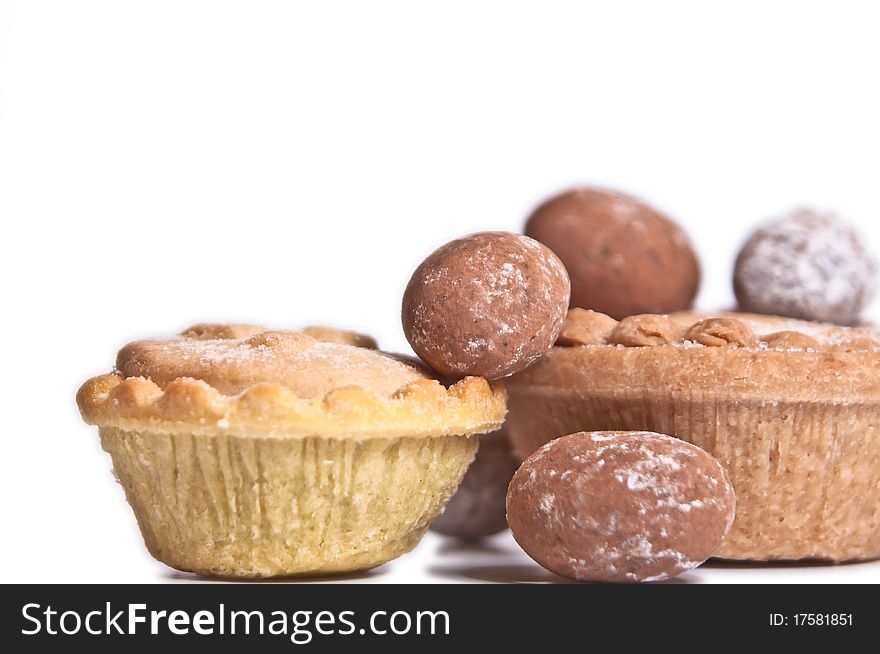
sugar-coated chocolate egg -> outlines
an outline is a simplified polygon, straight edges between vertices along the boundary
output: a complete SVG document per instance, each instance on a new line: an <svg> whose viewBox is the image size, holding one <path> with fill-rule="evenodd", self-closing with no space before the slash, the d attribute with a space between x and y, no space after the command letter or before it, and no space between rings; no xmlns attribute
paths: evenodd
<svg viewBox="0 0 880 654"><path fill-rule="evenodd" d="M752 233L738 255L734 273L734 289L740 309L748 312L769 314L849 325L856 323L875 286L876 266L875 259L866 249L858 233L849 225L833 215L801 209L762 225Z"/></svg>
<svg viewBox="0 0 880 654"><path fill-rule="evenodd" d="M610 582L637 582L660 581L698 566L719 548L733 523L735 508L735 494L722 465L707 452L685 441L652 432L578 432L549 442L526 459L512 479L507 496L508 523L515 540L538 564L559 575L581 581Z"/></svg>
<svg viewBox="0 0 880 654"><path fill-rule="evenodd" d="M448 243L431 254L415 271L405 291L402 310L403 327L407 338L416 353L433 368L448 377L482 376L490 380L504 377L526 368L552 346L561 329L569 303L570 281L564 265L550 249L529 237L506 232L480 232Z"/></svg>
<svg viewBox="0 0 880 654"><path fill-rule="evenodd" d="M690 308L699 287L700 271L698 259L688 238L680 226L664 215L639 200L619 192L584 186L550 198L537 208L527 221L525 233L548 246L561 258L571 277L571 306L598 311L617 319L636 314L650 313L659 314Z"/></svg>

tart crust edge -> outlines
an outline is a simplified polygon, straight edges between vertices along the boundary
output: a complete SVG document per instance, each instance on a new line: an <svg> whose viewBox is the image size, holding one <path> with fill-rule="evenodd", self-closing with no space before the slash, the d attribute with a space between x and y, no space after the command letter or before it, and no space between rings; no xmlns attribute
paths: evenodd
<svg viewBox="0 0 880 654"><path fill-rule="evenodd" d="M275 383L258 383L235 395L225 395L204 381L188 377L176 378L162 388L145 377L124 377L116 372L88 379L77 392L77 404L85 423L131 431L162 433L221 433L244 437L292 437L323 436L340 438L421 437L482 434L499 429L506 415L506 391L501 384L492 385L481 377L468 377L448 387L433 379L422 379L407 384L388 397L381 396L357 386L340 387L313 399L301 398L286 387Z"/></svg>

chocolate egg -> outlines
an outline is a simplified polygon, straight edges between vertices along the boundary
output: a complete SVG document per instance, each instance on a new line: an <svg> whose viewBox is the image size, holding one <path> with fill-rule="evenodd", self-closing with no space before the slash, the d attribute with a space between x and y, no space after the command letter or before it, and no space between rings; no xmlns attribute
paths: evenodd
<svg viewBox="0 0 880 654"><path fill-rule="evenodd" d="M476 540L500 532L507 528L506 513L506 496L508 485L519 464L517 459L513 456L508 438L503 431L480 436L479 449L458 490L448 503L442 515L432 523L431 530L445 535L457 537L464 540Z"/></svg>
<svg viewBox="0 0 880 654"><path fill-rule="evenodd" d="M506 232L481 232L453 241L436 250L416 269L403 296L402 318L404 331L413 349L425 362L445 376L459 378L471 375L494 379L507 376L526 368L552 346L561 329L569 302L570 282L564 266L557 256L545 246L528 237Z"/></svg>
<svg viewBox="0 0 880 654"><path fill-rule="evenodd" d="M698 259L685 233L675 222L637 199L615 191L586 187L563 193L548 200L536 209L526 223L525 233L548 246L561 258L571 277L571 306L594 310L619 319L629 315L647 313L660 314L690 308L699 286L700 274Z"/></svg>
<svg viewBox="0 0 880 654"><path fill-rule="evenodd" d="M803 319L851 325L857 321L860 313L871 296L875 285L876 263L853 228L833 215L806 210L799 210L761 226L751 235L739 253L735 264L734 289L741 310L756 313L774 314Z"/></svg>
<svg viewBox="0 0 880 654"><path fill-rule="evenodd" d="M704 450L679 439L651 432L579 432L553 440L529 456L512 478L507 497L508 522L514 537L527 554L544 567L558 575L581 581L612 582L642 582L663 580L696 567L714 553L722 543L734 521L735 494L722 466Z"/></svg>

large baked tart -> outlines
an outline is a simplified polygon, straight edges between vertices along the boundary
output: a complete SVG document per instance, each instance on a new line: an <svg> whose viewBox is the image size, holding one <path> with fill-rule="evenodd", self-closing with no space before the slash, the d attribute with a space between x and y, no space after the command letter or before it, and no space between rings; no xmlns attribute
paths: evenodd
<svg viewBox="0 0 880 654"><path fill-rule="evenodd" d="M181 570L216 576L245 577L339 573L377 566L411 549L457 488L477 449L477 435L500 428L506 410L504 391L475 376L446 387L416 362L377 351L371 338L321 327L298 331L270 331L250 325L197 325L170 339L134 341L119 352L115 372L88 380L76 396L84 420L99 427L102 446L111 456L115 472L134 511L148 549L160 561Z"/></svg>
<svg viewBox="0 0 880 654"><path fill-rule="evenodd" d="M555 347L538 363L508 380L509 414L506 429L521 459L549 440L571 432L598 430L648 430L677 436L710 452L726 467L737 494L737 512L733 528L717 556L733 560L818 559L840 561L880 558L880 342L872 331L774 317L732 313L710 316L687 312L667 316L642 314L618 321L597 312L572 309Z"/></svg>

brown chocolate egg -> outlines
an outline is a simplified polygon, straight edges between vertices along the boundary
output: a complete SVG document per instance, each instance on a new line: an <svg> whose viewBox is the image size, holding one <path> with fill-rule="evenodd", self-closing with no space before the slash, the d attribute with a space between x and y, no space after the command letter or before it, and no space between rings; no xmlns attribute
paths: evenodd
<svg viewBox="0 0 880 654"><path fill-rule="evenodd" d="M735 494L722 466L704 450L679 439L651 432L578 432L549 442L526 459L511 482L507 498L508 523L515 540L538 564L559 575L581 581L612 582L638 582L659 581L697 567L720 547L732 524L735 511Z"/></svg>
<svg viewBox="0 0 880 654"><path fill-rule="evenodd" d="M700 271L698 259L686 234L675 222L637 199L614 191L586 187L565 192L550 199L538 207L527 221L525 233L548 246L561 258L571 277L571 306L594 310L619 319L630 315L646 313L662 314L690 307L699 287Z"/></svg>
<svg viewBox="0 0 880 654"><path fill-rule="evenodd" d="M506 512L506 495L509 483L519 464L518 460L513 456L508 438L502 430L480 437L479 449L458 490L448 503L442 515L432 523L431 530L444 535L457 537L464 540L477 540L507 529Z"/></svg>
<svg viewBox="0 0 880 654"><path fill-rule="evenodd" d="M497 379L523 370L552 346L562 327L569 301L570 281L562 262L551 250L531 238L507 232L481 232L453 241L436 250L416 269L403 296L402 317L404 332L414 350L425 362L445 376L459 378L471 375Z"/></svg>

